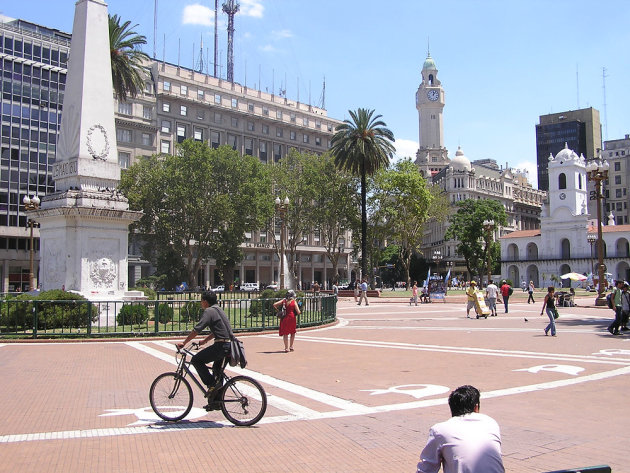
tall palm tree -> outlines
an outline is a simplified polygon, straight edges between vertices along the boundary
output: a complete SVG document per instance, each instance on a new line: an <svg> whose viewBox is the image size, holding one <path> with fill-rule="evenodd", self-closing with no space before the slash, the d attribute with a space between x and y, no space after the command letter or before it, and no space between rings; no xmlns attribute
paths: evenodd
<svg viewBox="0 0 630 473"><path fill-rule="evenodd" d="M340 169L346 170L361 178L361 261L362 277L367 277L367 211L366 207L367 185L367 177L372 175L382 167L387 167L395 151L393 134L380 119L381 115L373 116L375 111L360 108L355 112L349 111L352 120L347 119L341 124L336 127L336 132L331 141L331 152L335 159L335 165Z"/></svg>
<svg viewBox="0 0 630 473"><path fill-rule="evenodd" d="M139 25L130 26L130 21L127 21L120 25L121 20L118 15L109 16L109 30L111 63L113 87L116 94L121 101L126 101L128 93L131 97L135 97L144 87L142 60L149 60L149 56L140 50L140 46L147 43L145 35L139 35L132 29Z"/></svg>

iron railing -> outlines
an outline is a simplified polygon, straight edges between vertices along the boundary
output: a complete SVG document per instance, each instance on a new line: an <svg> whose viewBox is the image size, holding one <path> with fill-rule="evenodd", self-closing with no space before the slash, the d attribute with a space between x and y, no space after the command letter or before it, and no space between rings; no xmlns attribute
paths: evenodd
<svg viewBox="0 0 630 473"><path fill-rule="evenodd" d="M167 335L187 333L194 327L202 312L199 296L187 294L181 297L171 296L161 300L119 301L56 300L23 300L9 297L0 301L0 338L81 338L148 336ZM254 298L240 299L223 297L218 301L231 322L234 332L252 332L278 329L279 321L272 306L279 299L258 299ZM330 323L336 319L336 307L337 297L333 295L307 296L299 298L302 313L297 319L298 328L314 326Z"/></svg>

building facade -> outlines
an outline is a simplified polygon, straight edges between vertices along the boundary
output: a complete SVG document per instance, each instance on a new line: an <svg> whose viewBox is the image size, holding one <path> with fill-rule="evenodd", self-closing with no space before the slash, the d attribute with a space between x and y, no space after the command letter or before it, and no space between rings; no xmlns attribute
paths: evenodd
<svg viewBox="0 0 630 473"><path fill-rule="evenodd" d="M176 144L188 138L207 143L214 148L226 144L243 154L256 155L263 163L274 164L292 150L321 154L329 149L334 129L340 122L327 116L326 110L230 82L186 68L158 61L146 63L148 73L145 88L135 99L115 103L115 121L119 164L124 169L143 157L159 153L174 153ZM61 115L71 35L24 21L3 17L0 23L0 67L2 71L2 144L0 168L0 257L2 263L0 291L24 290L28 288L29 258L29 234L22 199L26 194L43 196L55 191L52 174ZM245 257L237 267L235 275L239 281L267 284L278 280L278 259L275 242L280 234L268 235L256 228L244 236L242 247ZM296 278L306 286L312 282L328 283L335 277L318 235L313 231L298 248ZM129 287L152 271L150 263L141 257L140 240L130 235L129 254ZM341 279L350 279L352 274L350 234L338 245L344 248L339 261L339 271ZM219 284L215 263L210 259L192 285L209 286ZM34 227L35 273L36 282L39 257L39 230Z"/></svg>
<svg viewBox="0 0 630 473"><path fill-rule="evenodd" d="M549 180L547 170L547 165L550 155L554 156L564 148L566 143L570 149L589 160L597 158L602 148L602 138L599 111L591 107L589 108L544 115L539 116L539 122L536 126L536 140L538 175L538 188L545 191L549 189Z"/></svg>
<svg viewBox="0 0 630 473"><path fill-rule="evenodd" d="M549 160L548 164L550 189L544 205L539 229L515 231L500 237L502 261L501 267L502 275L512 280L515 285L524 282L533 281L538 288L552 283L551 275L559 276L571 272L575 272L586 275L593 273L597 274L597 243L591 244L586 236L590 233L597 234L597 222L588 212L589 191L587 186L586 159L566 147ZM630 279L629 255L630 225L615 225L611 219L602 229L604 245L604 263L611 279ZM568 285L570 280L565 280L563 284Z"/></svg>
<svg viewBox="0 0 630 473"><path fill-rule="evenodd" d="M623 139L612 140L604 142L604 149L600 155L610 163L609 176L604 191L606 215L612 213L616 224L619 225L626 225L630 224L630 194L627 189L630 188L630 135L626 134Z"/></svg>

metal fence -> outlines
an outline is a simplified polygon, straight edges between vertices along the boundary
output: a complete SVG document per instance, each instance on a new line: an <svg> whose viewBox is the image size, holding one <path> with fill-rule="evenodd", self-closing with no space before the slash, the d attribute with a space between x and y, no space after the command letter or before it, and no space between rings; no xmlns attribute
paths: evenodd
<svg viewBox="0 0 630 473"><path fill-rule="evenodd" d="M168 335L186 333L194 327L202 312L199 295L187 294L181 297L171 296L158 300L128 301L46 300L22 300L10 298L0 301L0 338L73 338ZM218 301L231 322L234 332L252 332L277 329L280 325L272 304L280 299L257 299L253 296L246 299L223 297ZM302 314L297 317L298 328L320 325L335 321L337 297L332 295L308 296L300 298Z"/></svg>

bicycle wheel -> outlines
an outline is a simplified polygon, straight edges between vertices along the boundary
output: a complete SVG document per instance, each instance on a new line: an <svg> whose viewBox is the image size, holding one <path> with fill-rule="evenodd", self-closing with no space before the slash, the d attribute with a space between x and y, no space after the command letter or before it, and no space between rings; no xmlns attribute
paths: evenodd
<svg viewBox="0 0 630 473"><path fill-rule="evenodd" d="M179 374L174 372L169 372L162 374L155 379L151 386L149 395L152 408L157 415L164 420L169 421L177 421L183 419L191 410L193 403L193 396L191 387L188 381Z"/></svg>
<svg viewBox="0 0 630 473"><path fill-rule="evenodd" d="M224 416L232 423L239 426L251 426L260 420L266 411L267 403L266 393L261 385L253 379L245 376L237 376L230 379L225 385L222 390L221 397L222 402L221 407Z"/></svg>

